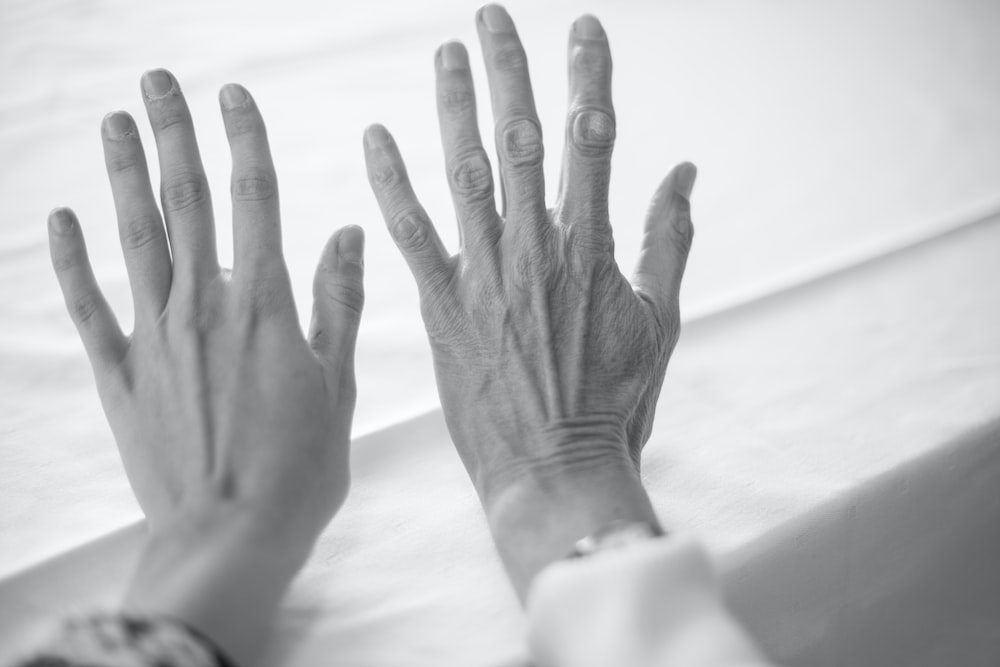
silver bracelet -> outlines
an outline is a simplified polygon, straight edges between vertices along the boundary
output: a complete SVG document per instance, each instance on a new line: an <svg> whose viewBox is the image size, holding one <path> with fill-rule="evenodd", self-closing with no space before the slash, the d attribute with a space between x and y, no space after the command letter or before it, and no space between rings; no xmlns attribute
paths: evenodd
<svg viewBox="0 0 1000 667"><path fill-rule="evenodd" d="M642 542L663 537L667 534L656 523L641 521L613 520L594 533L577 541L567 558L580 558L589 556L599 552L620 549Z"/></svg>

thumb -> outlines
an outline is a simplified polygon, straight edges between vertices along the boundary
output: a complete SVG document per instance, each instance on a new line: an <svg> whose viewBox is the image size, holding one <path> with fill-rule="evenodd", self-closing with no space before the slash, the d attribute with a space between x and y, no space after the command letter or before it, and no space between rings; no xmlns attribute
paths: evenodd
<svg viewBox="0 0 1000 667"><path fill-rule="evenodd" d="M666 176L654 195L646 220L641 250L633 283L636 292L654 305L661 316L666 317L677 307L680 287L693 236L690 208L690 197L697 174L696 165L686 162L678 165Z"/></svg>
<svg viewBox="0 0 1000 667"><path fill-rule="evenodd" d="M324 248L314 280L314 304L309 337L310 345L328 368L353 367L354 350L364 302L363 271L364 233L359 226L349 225L335 232Z"/></svg>

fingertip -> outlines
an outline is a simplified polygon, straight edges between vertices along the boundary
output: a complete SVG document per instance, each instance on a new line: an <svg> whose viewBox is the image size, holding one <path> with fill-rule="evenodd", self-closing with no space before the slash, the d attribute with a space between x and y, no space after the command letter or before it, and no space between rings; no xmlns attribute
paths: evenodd
<svg viewBox="0 0 1000 667"><path fill-rule="evenodd" d="M48 214L48 223L50 231L54 234L60 236L65 236L73 230L77 223L75 213L69 207L56 207Z"/></svg>
<svg viewBox="0 0 1000 667"><path fill-rule="evenodd" d="M495 3L489 3L480 7L476 14L476 23L490 32L506 32L513 29L513 22L508 12L502 5Z"/></svg>
<svg viewBox="0 0 1000 667"><path fill-rule="evenodd" d="M115 110L106 114L102 121L101 126L102 133L105 138L117 141L122 139L136 137L136 130L134 120L130 114L123 110Z"/></svg>
<svg viewBox="0 0 1000 667"><path fill-rule="evenodd" d="M580 39L593 40L606 38L606 34L599 20L593 14L584 14L575 21L572 25L572 35Z"/></svg>
<svg viewBox="0 0 1000 667"><path fill-rule="evenodd" d="M179 86L175 78L168 70L161 68L156 68L145 71L141 78L141 88L144 96L147 102L153 102L175 93L179 92Z"/></svg>
<svg viewBox="0 0 1000 667"><path fill-rule="evenodd" d="M441 45L437 50L435 54L435 63L442 69L451 71L464 70L469 68L469 62L468 53L463 43L457 40L449 40Z"/></svg>
<svg viewBox="0 0 1000 667"><path fill-rule="evenodd" d="M697 176L698 171L696 165L690 162L683 162L675 168L674 179L674 188L677 194L686 199L690 199Z"/></svg>
<svg viewBox="0 0 1000 667"><path fill-rule="evenodd" d="M365 147L370 149L372 148L386 146L391 144L393 140L391 135L385 127L379 123L374 123L365 128L363 137Z"/></svg>
<svg viewBox="0 0 1000 667"><path fill-rule="evenodd" d="M221 87L219 94L220 105L224 111L230 111L249 106L251 102L251 98L247 90L242 85L234 83L228 83Z"/></svg>
<svg viewBox="0 0 1000 667"><path fill-rule="evenodd" d="M363 261L365 238L364 231L360 226L354 225L347 225L339 231L336 246L338 258L351 264L363 266Z"/></svg>

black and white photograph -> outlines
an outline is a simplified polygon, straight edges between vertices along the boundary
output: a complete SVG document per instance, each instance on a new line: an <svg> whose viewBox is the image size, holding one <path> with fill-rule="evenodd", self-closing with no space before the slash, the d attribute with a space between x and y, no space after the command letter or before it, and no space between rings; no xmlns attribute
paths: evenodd
<svg viewBox="0 0 1000 667"><path fill-rule="evenodd" d="M0 666L21 667L1000 667L1000 0L474 0L0 0Z"/></svg>

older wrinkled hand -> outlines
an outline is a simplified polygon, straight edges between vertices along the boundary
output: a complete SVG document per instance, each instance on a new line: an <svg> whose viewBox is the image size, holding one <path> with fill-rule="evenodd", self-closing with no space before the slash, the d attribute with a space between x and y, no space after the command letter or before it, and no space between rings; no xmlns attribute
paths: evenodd
<svg viewBox="0 0 1000 667"><path fill-rule="evenodd" d="M362 303L362 231L355 226L340 230L325 248L316 277L313 327L308 342L300 329L281 247L277 184L263 122L254 100L237 84L222 88L222 113L232 152L232 190L235 260L231 273L218 264L211 199L187 104L173 75L159 69L143 76L144 99L156 141L161 175L161 218L135 123L126 112L109 113L102 126L103 146L135 308L135 332L124 336L93 277L79 224L69 209L56 209L50 216L51 255L68 307L90 357L102 402L131 482L154 534L215 514L239 514L261 530L305 552L343 500L349 484L348 447L355 396L353 353Z"/></svg>
<svg viewBox="0 0 1000 667"><path fill-rule="evenodd" d="M616 122L611 99L611 60L607 37L597 20L587 15L575 22L569 41L570 94L561 182L553 208L546 207L543 173L543 145L523 48L507 12L494 4L481 10L476 20L489 79L501 184L502 215L496 209L491 166L478 132L474 91L465 47L454 42L443 45L436 56L438 109L449 182L460 226L461 251L449 256L413 192L395 141L381 125L368 128L365 144L370 181L390 231L416 278L445 415L452 437L480 495L515 584L520 590L551 554L524 554L514 542L550 541L559 550L574 531L625 514L656 521L638 482L639 453L649 436L656 399L679 331L678 292L692 236L689 199L695 175L694 165L682 164L667 177L655 195L646 223L641 257L632 283L622 275L614 259L607 199ZM564 512L545 518L546 506L588 506L576 522Z"/></svg>

